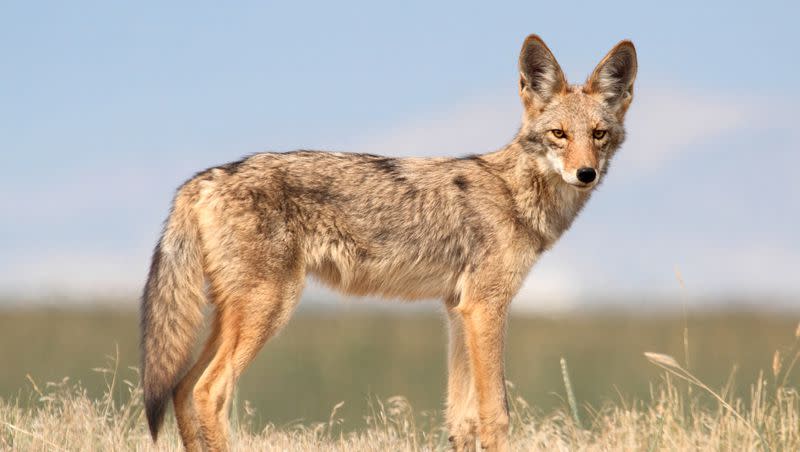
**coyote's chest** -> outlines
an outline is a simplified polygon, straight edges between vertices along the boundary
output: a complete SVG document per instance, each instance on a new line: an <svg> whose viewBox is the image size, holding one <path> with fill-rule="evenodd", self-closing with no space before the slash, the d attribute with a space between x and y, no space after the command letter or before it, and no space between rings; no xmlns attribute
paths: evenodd
<svg viewBox="0 0 800 452"><path fill-rule="evenodd" d="M589 197L589 193L579 191L564 184L549 186L546 190L528 190L517 197L517 207L522 223L526 225L536 244L539 251L550 249L566 230L570 227Z"/></svg>

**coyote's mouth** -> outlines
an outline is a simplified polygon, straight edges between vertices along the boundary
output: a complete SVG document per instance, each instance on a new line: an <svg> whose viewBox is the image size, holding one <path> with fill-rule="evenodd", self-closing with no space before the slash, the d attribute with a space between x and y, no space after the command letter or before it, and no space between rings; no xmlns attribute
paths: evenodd
<svg viewBox="0 0 800 452"><path fill-rule="evenodd" d="M591 190L592 189L597 185L596 183L592 183L586 184L578 182L579 183L575 183L567 181L567 184L582 192L586 192Z"/></svg>

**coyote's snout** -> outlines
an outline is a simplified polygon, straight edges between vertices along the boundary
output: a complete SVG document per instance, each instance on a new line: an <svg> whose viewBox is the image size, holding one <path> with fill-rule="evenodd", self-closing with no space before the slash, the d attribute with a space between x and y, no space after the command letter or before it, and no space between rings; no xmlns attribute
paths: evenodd
<svg viewBox="0 0 800 452"><path fill-rule="evenodd" d="M520 94L524 108L521 128L510 144L492 153L454 158L393 158L374 155L304 151L260 154L198 173L180 188L154 254L142 301L142 375L147 417L153 438L157 437L168 402L172 399L183 445L190 451L228 449L228 412L235 383L265 342L285 325L297 303L307 274L346 293L415 299L443 299L449 322L447 421L454 450L474 449L476 441L491 451L508 449L508 418L503 367L504 333L508 305L533 264L568 228L608 169L608 164L624 138L623 119L632 99L637 66L635 49L629 41L621 42L602 60L584 85L569 85L552 53L537 35L526 38L520 57ZM198 358L191 356L202 321L202 306L213 305L210 336Z"/></svg>

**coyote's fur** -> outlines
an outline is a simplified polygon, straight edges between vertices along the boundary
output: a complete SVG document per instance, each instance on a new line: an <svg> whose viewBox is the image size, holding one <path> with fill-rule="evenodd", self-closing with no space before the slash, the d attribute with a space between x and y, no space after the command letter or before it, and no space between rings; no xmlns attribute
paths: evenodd
<svg viewBox="0 0 800 452"><path fill-rule="evenodd" d="M512 142L498 151L458 158L393 158L374 155L315 152L263 153L201 172L181 186L154 254L141 308L143 385L147 417L154 440L157 436L168 401L172 399L183 445L189 450L224 450L228 448L228 412L234 384L265 342L286 323L298 302L305 278L309 274L344 293L415 299L442 298L449 318L449 371L446 418L455 450L471 449L478 438L483 448L506 450L509 419L503 369L504 331L509 303L533 264L568 228L606 171L624 137L623 120L632 99L637 62L633 43L622 40L599 64L584 85L569 85L551 52L540 38L532 34L525 40L519 61L519 88L524 110L521 128ZM209 302L214 308L210 337L196 362L191 356L202 324L202 308Z"/></svg>

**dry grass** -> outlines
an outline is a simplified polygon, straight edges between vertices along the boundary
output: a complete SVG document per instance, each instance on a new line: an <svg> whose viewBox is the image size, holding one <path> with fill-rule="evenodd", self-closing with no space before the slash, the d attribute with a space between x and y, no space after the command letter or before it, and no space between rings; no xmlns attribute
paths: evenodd
<svg viewBox="0 0 800 452"><path fill-rule="evenodd" d="M798 329L796 344L774 355L769 377L762 375L752 384L749 397L734 397L734 372L726 386L717 391L707 386L671 356L654 353L647 353L647 359L666 370L662 381L652 388L650 400L626 403L624 399L596 410L588 407L589 418L580 421L565 361L562 366L567 401L562 409L545 415L532 410L522 398L514 395L513 385L509 384L512 416L511 438L514 450L584 451L634 450L638 451L709 450L723 451L762 450L780 451L800 450L800 396L795 387L785 386L800 353L800 333ZM135 368L121 373L111 365L112 369L97 369L107 377L107 397L92 399L81 386L66 380L41 386L31 380L33 404L0 400L0 450L99 450L156 450L147 433L141 405L141 393ZM270 425L260 430L253 428L255 412L248 403L240 404L232 419L235 450L277 450L386 451L446 450L447 436L440 424L438 415L416 415L404 398L394 398L373 401L360 429L347 433L339 429L335 406L328 422L311 425L294 424L278 427ZM169 423L159 441L157 450L181 450L174 424ZM127 396L119 403L110 396L120 384L127 388ZM131 379L119 379L122 373L130 374Z"/></svg>
<svg viewBox="0 0 800 452"><path fill-rule="evenodd" d="M341 401L347 402L337 412L340 431L363 428L369 394L383 399L400 393L412 403L416 413L441 410L446 381L446 326L438 313L405 314L389 313L354 313L344 310L328 312L299 312L280 336L269 342L243 376L240 386L240 400L248 400L256 411L253 427L260 430L268 422L283 425L300 420L306 424L327 422L332 407ZM686 322L676 314L638 315L622 313L570 315L556 318L511 315L508 339L507 377L517 384L517 394L545 414L566 406L560 358L566 359L581 421L592 421L586 406L600 407L623 394L627 400L651 400L651 383L660 379L662 371L642 357L644 350L668 353L686 365L683 337ZM138 364L138 314L124 311L47 311L0 312L0 398L14 400L22 396L22 406L28 407L28 373L38 382L59 381L65 376L81 384L91 398L101 398L107 388L103 376L91 368L109 366L103 357L119 345L119 366L126 378L135 379L126 369ZM798 314L720 313L690 313L688 326L691 332L691 371L714 389L724 385L734 364L737 368L736 395L747 398L749 383L756 380L760 369L771 370L774 351L779 348L786 367L791 360L790 350L783 347L793 340ZM126 396L123 385L117 385L115 400L122 404ZM800 387L800 373L794 372L786 384Z"/></svg>

